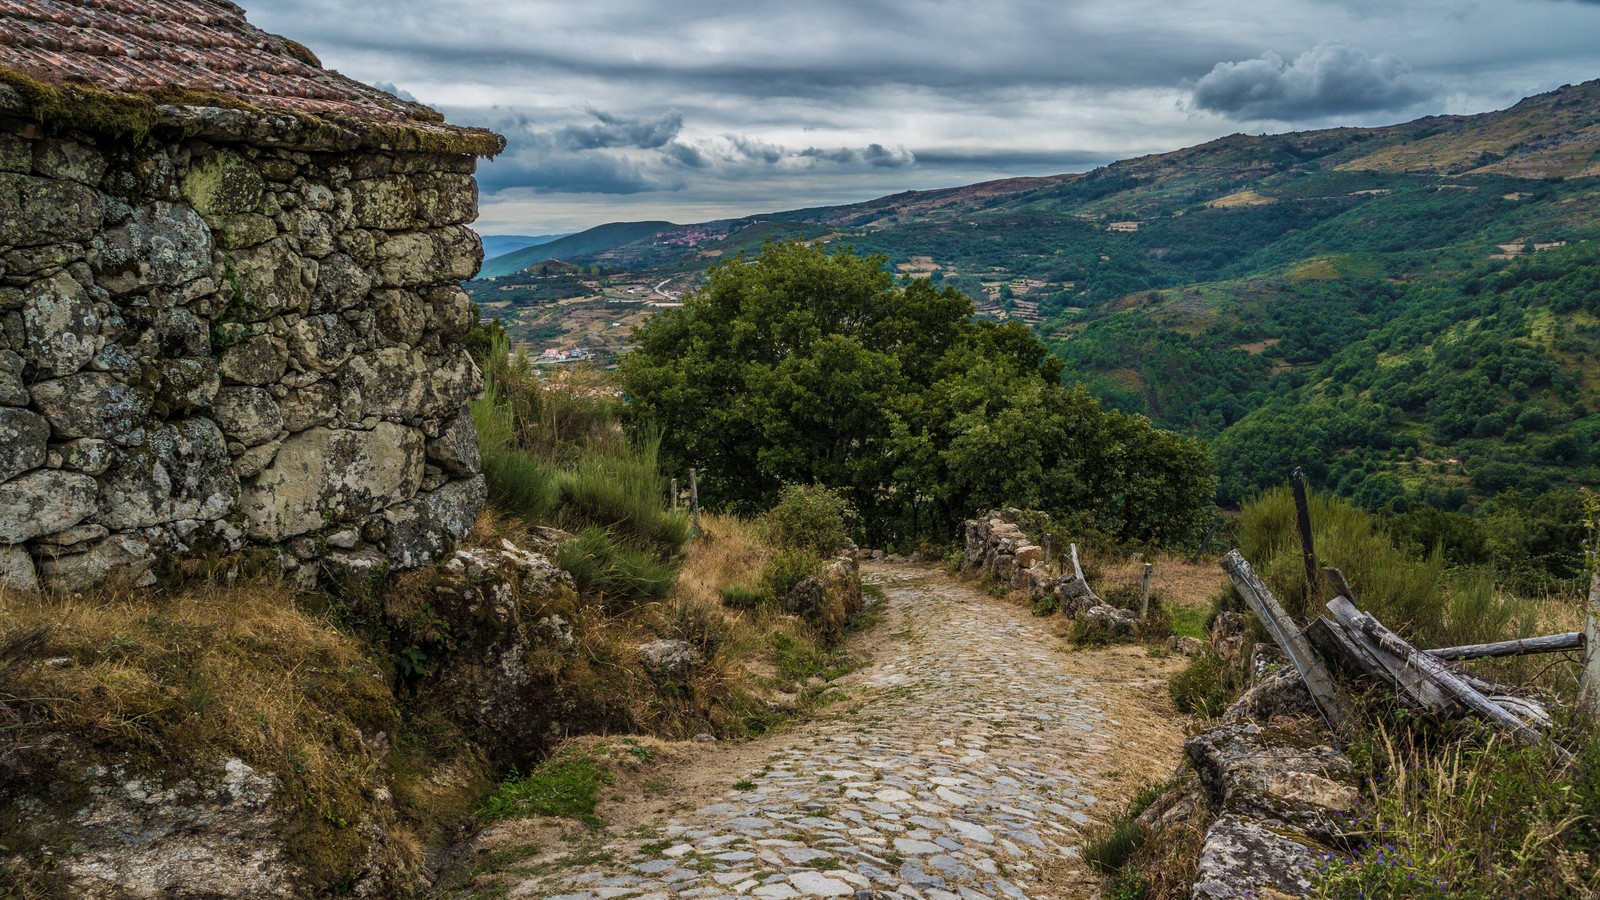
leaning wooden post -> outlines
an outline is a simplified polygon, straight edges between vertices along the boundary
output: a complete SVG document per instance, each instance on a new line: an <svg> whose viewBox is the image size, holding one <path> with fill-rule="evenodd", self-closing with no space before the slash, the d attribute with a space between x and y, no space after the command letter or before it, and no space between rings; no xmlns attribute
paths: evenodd
<svg viewBox="0 0 1600 900"><path fill-rule="evenodd" d="M698 535L700 531L700 510L698 500L697 468L691 468L689 474L690 505L693 529L694 534Z"/></svg>
<svg viewBox="0 0 1600 900"><path fill-rule="evenodd" d="M1349 714L1339 696L1331 674L1322 659L1315 654L1301 629L1282 607L1239 551L1233 550L1223 557L1221 564L1240 594L1266 627L1275 640L1286 652L1309 691L1315 704L1336 737L1344 737L1349 719Z"/></svg>
<svg viewBox="0 0 1600 900"><path fill-rule="evenodd" d="M1153 563L1145 562L1143 566L1141 593L1141 611L1140 616L1141 620L1148 618L1149 611L1150 589L1150 584L1153 567Z"/></svg>
<svg viewBox="0 0 1600 900"><path fill-rule="evenodd" d="M1307 609L1314 608L1321 595L1318 576L1319 568L1314 543L1307 491L1304 474L1301 468L1297 467L1291 475L1291 480L1297 515L1297 525L1301 538L1307 587Z"/></svg>
<svg viewBox="0 0 1600 900"><path fill-rule="evenodd" d="M675 476L670 482L671 504L671 511L676 512L679 507L679 484L678 480Z"/></svg>
<svg viewBox="0 0 1600 900"><path fill-rule="evenodd" d="M1580 699L1592 715L1600 715L1600 566L1596 566L1587 600L1586 617L1584 633L1584 663L1581 686ZM1591 558L1592 564L1600 561Z"/></svg>

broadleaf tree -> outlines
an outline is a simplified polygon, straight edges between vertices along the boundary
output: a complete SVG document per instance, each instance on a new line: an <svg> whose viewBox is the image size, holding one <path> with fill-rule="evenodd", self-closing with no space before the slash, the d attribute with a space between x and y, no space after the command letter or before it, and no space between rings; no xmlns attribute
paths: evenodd
<svg viewBox="0 0 1600 900"><path fill-rule="evenodd" d="M985 508L1014 504L1073 518L1114 537L1160 543L1187 539L1210 513L1215 484L1209 455L1199 442L1157 429L1146 418L1103 409L1086 391L1061 386L1061 362L1021 323L976 321L970 298L926 279L895 279L883 258L795 243L770 243L757 257L732 259L715 267L681 308L662 311L641 328L621 367L629 420L663 428L662 462L672 470L701 469L701 499L710 506L753 512L769 507L786 484L824 483L846 494L876 537L950 536L959 520Z"/></svg>

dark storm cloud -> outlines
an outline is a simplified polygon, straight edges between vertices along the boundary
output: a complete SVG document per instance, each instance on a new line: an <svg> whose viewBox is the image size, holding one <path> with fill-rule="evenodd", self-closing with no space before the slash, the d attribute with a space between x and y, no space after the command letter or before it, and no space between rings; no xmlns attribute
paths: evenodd
<svg viewBox="0 0 1600 900"><path fill-rule="evenodd" d="M452 122L497 128L510 139L507 154L481 167L487 227L530 233L573 229L620 219L738 215L1021 175L1080 171L1118 159L1200 143L1256 121L1271 129L1384 124L1427 113L1465 113L1503 107L1528 94L1600 76L1600 0L1407 0L1118 0L810 0L782 3L716 0L388 0L377 15L371 0L242 0L256 24L298 39L343 72L440 108Z"/></svg>
<svg viewBox="0 0 1600 900"><path fill-rule="evenodd" d="M1324 42L1289 61L1271 51L1258 58L1237 62L1220 62L1196 82L1192 96L1195 107L1246 120L1297 121L1344 113L1401 110L1430 97L1433 88L1412 73L1409 67L1390 53L1371 55L1344 43Z"/></svg>
<svg viewBox="0 0 1600 900"><path fill-rule="evenodd" d="M746 177L764 170L800 173L825 165L837 169L897 168L915 164L915 156L903 147L889 148L876 143L860 148L846 147L792 151L781 145L745 135L728 134L712 139L680 139L684 126L683 114L673 111L652 117L631 117L589 107L587 124L542 130L530 116L504 110L488 117L486 124L507 136L507 152L480 167L479 180L486 193L524 187L536 193L627 194L681 191L686 185L685 171L704 172L726 178Z"/></svg>
<svg viewBox="0 0 1600 900"><path fill-rule="evenodd" d="M676 138L683 128L683 117L681 113L671 111L652 119L630 118L592 109L587 110L599 122L585 126L569 126L555 133L553 141L565 149L577 151L623 147L646 149L660 148Z"/></svg>

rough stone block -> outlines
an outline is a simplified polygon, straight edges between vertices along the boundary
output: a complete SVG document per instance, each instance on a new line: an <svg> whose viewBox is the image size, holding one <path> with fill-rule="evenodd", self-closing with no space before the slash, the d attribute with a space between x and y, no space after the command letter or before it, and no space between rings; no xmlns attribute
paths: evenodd
<svg viewBox="0 0 1600 900"><path fill-rule="evenodd" d="M34 385L31 393L34 405L49 420L55 439L97 438L128 444L137 438L151 407L151 398L116 379L112 374L99 372L83 372Z"/></svg>
<svg viewBox="0 0 1600 900"><path fill-rule="evenodd" d="M16 544L69 528L94 514L98 488L94 479L85 475L54 470L37 470L0 485L0 543Z"/></svg>
<svg viewBox="0 0 1600 900"><path fill-rule="evenodd" d="M4 481L29 470L39 467L45 463L50 432L49 424L42 416L27 410L15 408L0 408L0 481Z"/></svg>
<svg viewBox="0 0 1600 900"><path fill-rule="evenodd" d="M259 474L253 484L246 488L240 504L251 539L279 541L409 500L417 491L423 475L423 436L419 431L390 423L379 423L371 432L314 427L285 441L270 467Z"/></svg>

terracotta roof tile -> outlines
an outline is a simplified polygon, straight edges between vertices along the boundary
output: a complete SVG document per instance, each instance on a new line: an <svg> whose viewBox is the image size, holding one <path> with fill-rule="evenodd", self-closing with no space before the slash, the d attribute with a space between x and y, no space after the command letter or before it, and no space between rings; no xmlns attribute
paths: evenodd
<svg viewBox="0 0 1600 900"><path fill-rule="evenodd" d="M49 82L82 81L116 93L145 93L174 87L215 93L254 105L364 122L438 127L439 115L427 107L407 102L314 64L303 47L249 25L241 8L224 0L0 0L0 65Z"/></svg>

